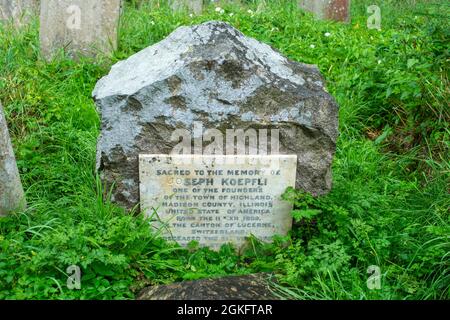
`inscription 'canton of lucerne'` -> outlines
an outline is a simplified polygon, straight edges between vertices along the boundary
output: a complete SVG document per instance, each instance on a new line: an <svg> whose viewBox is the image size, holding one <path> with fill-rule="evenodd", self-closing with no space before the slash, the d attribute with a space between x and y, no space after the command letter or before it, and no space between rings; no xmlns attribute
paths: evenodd
<svg viewBox="0 0 450 320"><path fill-rule="evenodd" d="M161 230L164 238L176 241L182 245L186 245L191 241L197 241L203 246L217 248L226 243L232 243L238 247L242 246L249 235L253 235L263 241L271 241L274 234L285 235L292 227L291 205L280 198L288 186L295 186L297 155L239 155L235 156L215 155L156 155L140 154L139 159L141 209L155 221L154 225Z"/></svg>

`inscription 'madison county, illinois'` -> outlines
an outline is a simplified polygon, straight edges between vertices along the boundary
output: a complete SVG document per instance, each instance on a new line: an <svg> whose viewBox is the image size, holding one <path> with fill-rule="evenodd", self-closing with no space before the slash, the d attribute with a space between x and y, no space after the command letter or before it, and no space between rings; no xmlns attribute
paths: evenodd
<svg viewBox="0 0 450 320"><path fill-rule="evenodd" d="M141 208L148 215L154 217L156 228L161 228L164 238L176 241L182 245L186 245L191 241L198 241L200 245L217 248L226 243L232 243L238 247L244 244L247 237L253 235L264 241L271 241L274 234L285 235L292 227L292 205L282 200L281 196L287 187L295 185L297 159L296 155L180 155L151 155L141 154L139 158Z"/></svg>

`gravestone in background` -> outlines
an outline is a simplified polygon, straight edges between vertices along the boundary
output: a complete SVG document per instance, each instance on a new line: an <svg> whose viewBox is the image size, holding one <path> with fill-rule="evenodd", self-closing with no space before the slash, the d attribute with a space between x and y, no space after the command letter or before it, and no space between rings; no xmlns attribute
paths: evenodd
<svg viewBox="0 0 450 320"><path fill-rule="evenodd" d="M63 48L72 56L75 57L79 55L92 56L100 52L106 54L111 52L117 48L117 36L121 5L121 0L98 0L94 1L78 0L41 0L41 14L40 18L41 22L40 33L41 51L45 58L50 59L59 50Z"/></svg>
<svg viewBox="0 0 450 320"><path fill-rule="evenodd" d="M338 133L338 105L326 90L324 80L316 66L308 65L289 60L266 44L245 36L226 22L211 21L200 25L180 27L162 41L114 65L109 74L97 82L93 95L101 116L101 131L97 147L97 168L108 189L113 187L112 200L130 210L139 204L148 216L172 214L173 220L167 225L180 243L185 244L191 240L198 240L201 244L216 247L223 243L233 242L239 245L252 233L267 241L275 234L286 234L292 222L289 205L280 201L280 196L288 186L294 186L316 195L327 193L331 187L331 165ZM243 163L233 166L222 164L213 167L202 164L209 154L231 157L236 153L250 161L251 157L268 155L280 160L278 175L264 176L269 170L252 174L239 170L268 169L261 163ZM174 163L166 154L190 154L200 162L192 166ZM216 198L196 203L194 185L200 195L213 194ZM206 177L193 172L208 169L217 171ZM245 145L248 137L248 148L235 148L237 139ZM233 209L269 209L265 211L233 211ZM230 187L231 191L222 191L223 187ZM234 178L233 169L239 171ZM230 130L234 132L229 141ZM228 195L230 199L219 199ZM150 160L144 157L151 154Z"/></svg>
<svg viewBox="0 0 450 320"><path fill-rule="evenodd" d="M324 80L317 67L289 60L267 45L248 37L224 22L212 21L200 25L180 27L162 41L139 52L113 66L109 74L100 80L94 89L93 96L101 116L101 131L97 147L97 169L108 188L114 185L112 200L130 210L139 203L139 154L170 154L179 142L171 139L175 129L185 129L191 131L196 122L202 123L205 129L216 129L225 134L227 129L279 129L279 153L298 155L296 186L315 195L326 194L331 188L331 166L338 134L338 105L326 89Z"/></svg>
<svg viewBox="0 0 450 320"><path fill-rule="evenodd" d="M30 18L38 13L39 9L39 0L0 0L0 20L12 20L14 24L19 26L25 23L27 23Z"/></svg>
<svg viewBox="0 0 450 320"><path fill-rule="evenodd" d="M345 22L348 22L350 19L350 0L298 0L299 7L307 11L313 12L315 16L320 19L327 19Z"/></svg>
<svg viewBox="0 0 450 320"><path fill-rule="evenodd" d="M19 175L13 150L11 143L6 121L6 120L1 103L0 104L0 216L3 216L15 210L20 210L26 207L25 198Z"/></svg>
<svg viewBox="0 0 450 320"><path fill-rule="evenodd" d="M260 0L258 1L257 12L259 13L264 11L267 5L267 0Z"/></svg>

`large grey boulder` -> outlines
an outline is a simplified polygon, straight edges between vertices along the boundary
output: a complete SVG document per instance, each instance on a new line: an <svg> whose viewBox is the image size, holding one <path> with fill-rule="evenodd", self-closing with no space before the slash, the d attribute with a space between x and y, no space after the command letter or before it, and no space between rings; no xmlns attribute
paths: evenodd
<svg viewBox="0 0 450 320"><path fill-rule="evenodd" d="M26 205L24 193L20 179L19 173L16 162L8 130L6 120L1 103L0 104L0 217L4 216L13 211L24 209Z"/></svg>
<svg viewBox="0 0 450 320"><path fill-rule="evenodd" d="M215 128L223 132L232 128L247 129L276 128L280 130L280 154L298 154L296 186L315 195L326 194L331 189L331 166L338 134L338 107L332 96L326 92L324 80L316 66L304 64L289 60L266 44L245 36L233 27L223 22L212 21L195 26L180 27L163 40L114 65L109 74L98 82L93 93L96 104L101 114L101 130L97 150L97 167L108 186L114 185L113 200L129 209L139 202L138 153L168 154L179 141L171 141L171 133L178 128L192 129L194 121L202 121L204 128Z"/></svg>
<svg viewBox="0 0 450 320"><path fill-rule="evenodd" d="M122 0L97 0L93 1L81 0L41 0L40 21L40 30L39 34L41 51L44 57L49 61L61 48L72 57L77 58L81 56L95 56L100 53L105 54L109 54L117 48L118 42L118 31L121 6Z"/></svg>

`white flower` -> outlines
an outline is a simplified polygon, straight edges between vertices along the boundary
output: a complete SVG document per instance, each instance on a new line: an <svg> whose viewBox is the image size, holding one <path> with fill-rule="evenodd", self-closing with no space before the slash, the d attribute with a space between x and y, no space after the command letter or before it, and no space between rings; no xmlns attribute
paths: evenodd
<svg viewBox="0 0 450 320"><path fill-rule="evenodd" d="M229 15L231 18L234 14L235 13L230 13Z"/></svg>
<svg viewBox="0 0 450 320"><path fill-rule="evenodd" d="M154 21L150 21L151 26L152 25L155 25L155 22Z"/></svg>
<svg viewBox="0 0 450 320"><path fill-rule="evenodd" d="M193 14L192 13L188 15L190 16L188 17L193 18Z"/></svg>
<svg viewBox="0 0 450 320"><path fill-rule="evenodd" d="M253 11L249 9L247 12L247 13L252 14L253 14Z"/></svg>
<svg viewBox="0 0 450 320"><path fill-rule="evenodd" d="M316 45L312 44L311 43L310 48L314 49L316 47L314 46Z"/></svg>
<svg viewBox="0 0 450 320"><path fill-rule="evenodd" d="M330 37L331 35L331 33L327 32L323 35L326 37Z"/></svg>
<svg viewBox="0 0 450 320"><path fill-rule="evenodd" d="M225 12L225 10L223 8L220 12L220 14L224 14Z"/></svg>
<svg viewBox="0 0 450 320"><path fill-rule="evenodd" d="M216 7L215 10L216 12L220 12L222 9L220 7Z"/></svg>
<svg viewBox="0 0 450 320"><path fill-rule="evenodd" d="M382 60L378 60L378 64L381 64L382 62Z"/></svg>

